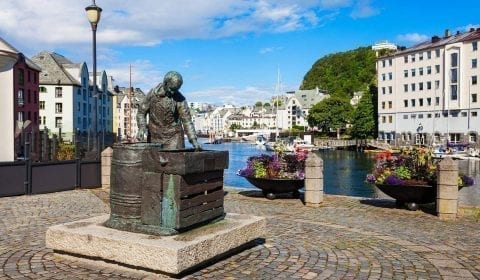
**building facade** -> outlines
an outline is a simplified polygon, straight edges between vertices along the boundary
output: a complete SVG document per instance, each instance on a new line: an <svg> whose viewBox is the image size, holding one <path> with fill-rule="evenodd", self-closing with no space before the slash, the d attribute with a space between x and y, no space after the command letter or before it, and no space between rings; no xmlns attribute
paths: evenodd
<svg viewBox="0 0 480 280"><path fill-rule="evenodd" d="M30 133L33 139L38 139L33 143L38 143L39 133L39 106L38 102L39 74L41 68L4 40L0 38L0 94L3 98L0 98L0 130L2 134L0 145L0 161L11 161L24 156L24 133ZM38 145L30 148L33 152L37 151Z"/></svg>
<svg viewBox="0 0 480 280"><path fill-rule="evenodd" d="M138 132L138 127L136 119L139 104L145 97L144 93L140 88L131 89L123 87L117 87L114 91L114 101L115 107L113 115L113 121L116 135L118 140L123 141L127 141L131 140L135 138Z"/></svg>
<svg viewBox="0 0 480 280"><path fill-rule="evenodd" d="M473 29L464 33L457 32L453 35L446 31L443 37L433 36L430 40L407 49L403 48L381 57L377 60L378 84L378 105L379 139L398 145L426 145L465 142L478 145L478 134L480 130L480 123L478 115L480 111L480 105L478 99L479 88L478 77L479 73L477 64L480 59L480 52L477 45L480 40L480 29Z"/></svg>

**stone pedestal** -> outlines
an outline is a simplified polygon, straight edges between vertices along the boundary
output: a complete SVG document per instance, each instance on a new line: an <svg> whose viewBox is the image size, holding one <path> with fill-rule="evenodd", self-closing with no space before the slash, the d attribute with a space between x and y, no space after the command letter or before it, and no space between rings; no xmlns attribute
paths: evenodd
<svg viewBox="0 0 480 280"><path fill-rule="evenodd" d="M451 158L444 158L438 165L437 169L438 171L437 194L437 214L440 219L447 220L451 220L456 219L458 208L458 164Z"/></svg>
<svg viewBox="0 0 480 280"><path fill-rule="evenodd" d="M158 236L122 231L102 226L109 216L105 215L74 222L53 226L47 230L46 239L46 246L60 255L81 257L90 260L97 260L100 265L105 262L151 271L177 275L185 272L242 248L242 246L265 235L266 219L262 217L234 214L227 214L224 220L209 224L181 234L170 236Z"/></svg>
<svg viewBox="0 0 480 280"><path fill-rule="evenodd" d="M102 189L106 189L110 188L110 184L111 166L111 161L113 152L113 148L107 147L101 154L101 179Z"/></svg>
<svg viewBox="0 0 480 280"><path fill-rule="evenodd" d="M305 205L312 207L318 207L323 201L323 196L324 192L323 187L323 161L319 155L314 152L310 152L305 163Z"/></svg>

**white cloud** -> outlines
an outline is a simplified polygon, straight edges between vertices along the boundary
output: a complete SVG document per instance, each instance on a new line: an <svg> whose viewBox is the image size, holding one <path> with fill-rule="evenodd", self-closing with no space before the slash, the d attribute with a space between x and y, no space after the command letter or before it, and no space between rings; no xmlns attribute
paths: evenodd
<svg viewBox="0 0 480 280"><path fill-rule="evenodd" d="M260 55L261 54L266 54L275 52L284 49L281 47L266 47L259 50Z"/></svg>
<svg viewBox="0 0 480 280"><path fill-rule="evenodd" d="M135 5L129 1L104 0L96 2L103 10L98 29L98 41L104 44L145 45L157 45L163 40L193 38L213 38L236 35L244 33L284 32L317 26L321 24L324 16L333 9L348 8L355 5L355 9L363 8L362 12L357 13L358 17L368 15L374 10L370 5L370 1L360 0L355 4L350 0L275 0L212 0L206 1L188 0L166 1L147 0L135 1ZM8 35L19 41L35 42L36 45L56 46L66 47L81 43L88 44L91 40L90 26L85 16L85 6L89 5L88 1L42 0L2 0L2 8L0 12L0 32Z"/></svg>
<svg viewBox="0 0 480 280"><path fill-rule="evenodd" d="M241 105L251 105L258 101L268 101L273 94L273 90L266 88L262 88L251 86L246 87L241 89L230 86L223 86L219 87L211 88L205 90L189 92L185 93L187 99L192 102L199 101L205 102L213 104L231 104L240 106ZM252 95L259 99L257 100L252 100Z"/></svg>
<svg viewBox="0 0 480 280"><path fill-rule="evenodd" d="M428 40L429 38L429 36L417 33L409 33L405 34L402 34L397 36L397 40L401 42L403 42L415 44L423 42Z"/></svg>
<svg viewBox="0 0 480 280"><path fill-rule="evenodd" d="M358 0L354 7L354 8L351 14L351 17L356 19L359 18L365 18L373 16L378 14L380 10L378 10L372 6L371 1L372 0Z"/></svg>

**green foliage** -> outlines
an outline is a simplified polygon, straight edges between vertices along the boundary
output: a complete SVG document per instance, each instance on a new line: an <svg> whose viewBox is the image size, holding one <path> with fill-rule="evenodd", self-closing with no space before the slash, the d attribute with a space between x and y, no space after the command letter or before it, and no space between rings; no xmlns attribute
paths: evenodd
<svg viewBox="0 0 480 280"><path fill-rule="evenodd" d="M283 105L283 102L280 100L276 100L273 102L273 106L278 106L278 107Z"/></svg>
<svg viewBox="0 0 480 280"><path fill-rule="evenodd" d="M375 125L376 121L376 117L375 108L377 103L373 98L371 91L369 91L364 93L358 105L355 109L353 113L352 120L352 127L350 131L351 136L355 138L361 139L374 138L376 134Z"/></svg>
<svg viewBox="0 0 480 280"><path fill-rule="evenodd" d="M269 107L272 105L269 103L264 103L263 106L265 107Z"/></svg>
<svg viewBox="0 0 480 280"><path fill-rule="evenodd" d="M74 144L66 143L60 143L56 158L58 160L68 160L75 159L75 146Z"/></svg>
<svg viewBox="0 0 480 280"><path fill-rule="evenodd" d="M229 128L230 128L231 131L236 131L237 129L241 129L242 127L241 125L236 123L232 123Z"/></svg>
<svg viewBox="0 0 480 280"><path fill-rule="evenodd" d="M300 89L313 89L317 87L321 89L326 90L329 95L347 98L351 98L354 91L367 91L369 85L376 82L376 59L375 52L369 47L361 47L354 50L332 54L326 56L316 61L312 67L305 76Z"/></svg>
<svg viewBox="0 0 480 280"><path fill-rule="evenodd" d="M353 110L353 108L349 102L349 100L333 96L334 97L327 98L316 104L312 108L309 112L307 119L308 122L311 127L316 126L323 131L327 132L331 129L339 129L344 128L349 121Z"/></svg>
<svg viewBox="0 0 480 280"><path fill-rule="evenodd" d="M256 107L261 107L263 103L261 101L257 101L255 104Z"/></svg>
<svg viewBox="0 0 480 280"><path fill-rule="evenodd" d="M395 171L395 176L396 174L399 178L404 180L411 179L411 174L410 170L407 167L403 166L399 166Z"/></svg>

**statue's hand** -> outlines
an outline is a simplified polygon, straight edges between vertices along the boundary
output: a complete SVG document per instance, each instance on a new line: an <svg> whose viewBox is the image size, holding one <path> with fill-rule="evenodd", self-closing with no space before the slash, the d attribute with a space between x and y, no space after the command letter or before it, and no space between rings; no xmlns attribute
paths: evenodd
<svg viewBox="0 0 480 280"><path fill-rule="evenodd" d="M192 143L192 145L196 152L197 151L201 151L202 149L199 143L195 141L196 142Z"/></svg>
<svg viewBox="0 0 480 280"><path fill-rule="evenodd" d="M140 127L139 129L136 137L138 141L146 141L147 137L147 131L146 127Z"/></svg>

